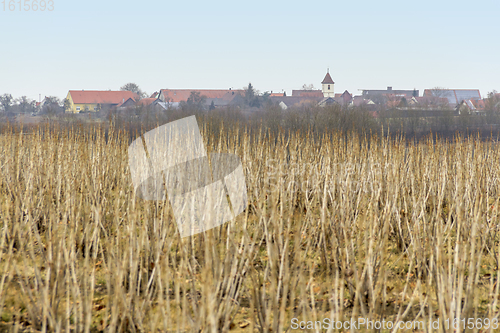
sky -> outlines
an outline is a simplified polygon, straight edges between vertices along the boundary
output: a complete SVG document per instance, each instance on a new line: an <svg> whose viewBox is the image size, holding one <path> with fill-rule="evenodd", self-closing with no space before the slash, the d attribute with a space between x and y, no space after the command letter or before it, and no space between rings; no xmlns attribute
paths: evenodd
<svg viewBox="0 0 500 333"><path fill-rule="evenodd" d="M479 89L482 96L495 89L500 91L500 0L461 1L435 0L397 1L393 0L311 1L170 1L88 0L84 1L52 0L50 10L19 10L19 4L30 4L34 1L14 0L14 11L9 11L9 0L0 0L0 94L9 93L16 98L24 95L37 101L40 96L56 96L64 99L69 89L117 90L126 83L133 82L149 94L160 89L241 89L251 83L259 91L288 92L310 83L319 89L328 67L335 84L335 92L349 91L357 95L364 89L419 89L421 96L425 88Z"/></svg>

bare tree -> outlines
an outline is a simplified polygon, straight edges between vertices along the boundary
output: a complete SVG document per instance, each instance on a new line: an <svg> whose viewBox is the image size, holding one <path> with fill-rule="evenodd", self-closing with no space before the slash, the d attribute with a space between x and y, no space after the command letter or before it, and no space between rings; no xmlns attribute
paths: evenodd
<svg viewBox="0 0 500 333"><path fill-rule="evenodd" d="M447 93L449 89L441 87L435 87L431 89L432 98L436 99L430 102L442 108L448 107L447 94ZM446 102L444 102L445 97L446 98Z"/></svg>
<svg viewBox="0 0 500 333"><path fill-rule="evenodd" d="M141 99L148 95L147 94L141 90L137 84L131 82L124 85L120 88L120 90L125 91L130 91L137 94L139 97L139 99Z"/></svg>
<svg viewBox="0 0 500 333"><path fill-rule="evenodd" d="M53 116L60 113L64 112L64 107L60 104L62 104L61 100L55 96L46 96L43 101L42 105L40 105L42 115L43 114L45 114L49 116Z"/></svg>
<svg viewBox="0 0 500 333"><path fill-rule="evenodd" d="M10 110L12 105L13 99L12 95L10 94L5 94L1 96L0 97L0 106L2 110L4 113L8 113Z"/></svg>
<svg viewBox="0 0 500 333"><path fill-rule="evenodd" d="M500 111L500 95L496 90L492 90L494 91L488 93L487 96L488 96L485 101L485 107L487 110L494 111Z"/></svg>
<svg viewBox="0 0 500 333"><path fill-rule="evenodd" d="M315 88L313 84L308 84L310 85L304 84L303 83L302 90L315 90Z"/></svg>
<svg viewBox="0 0 500 333"><path fill-rule="evenodd" d="M35 101L30 99L29 98L25 96L21 96L21 97L15 100L18 112L23 113L33 113L35 110Z"/></svg>
<svg viewBox="0 0 500 333"><path fill-rule="evenodd" d="M437 86L431 89L432 96L437 97L444 97L446 94L447 88Z"/></svg>

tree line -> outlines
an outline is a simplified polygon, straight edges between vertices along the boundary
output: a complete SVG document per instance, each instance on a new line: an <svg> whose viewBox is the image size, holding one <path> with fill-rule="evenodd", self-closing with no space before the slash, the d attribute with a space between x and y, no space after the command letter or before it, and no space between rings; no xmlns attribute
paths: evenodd
<svg viewBox="0 0 500 333"><path fill-rule="evenodd" d="M45 115L58 114L64 112L65 101L55 96L45 96L43 100L37 105L36 101L25 96L22 96L18 98L14 98L11 94L7 94L0 95L0 111L3 116L9 117L18 114L38 114Z"/></svg>

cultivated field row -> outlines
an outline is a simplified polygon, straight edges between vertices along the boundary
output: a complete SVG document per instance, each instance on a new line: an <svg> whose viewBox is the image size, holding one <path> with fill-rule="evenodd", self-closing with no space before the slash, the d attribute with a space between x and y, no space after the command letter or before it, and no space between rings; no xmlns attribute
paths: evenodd
<svg viewBox="0 0 500 333"><path fill-rule="evenodd" d="M314 137L306 133L253 131L229 123L215 127L206 122L200 126L208 151L238 154L243 163L250 205L236 220L201 234L181 240L168 201L145 201L135 196L128 165L129 132L111 127L106 134L102 128L37 130L25 136L20 133L0 135L0 319L7 329L66 332L282 332L291 328L293 317L300 321L348 321L362 317L372 320L423 321L422 332L455 331L443 324L436 330L429 326L436 320L490 319L490 332L499 316L499 200L500 152L496 143L460 137L452 143L441 141L407 145L403 140L334 134ZM376 331L366 327L352 331Z"/></svg>

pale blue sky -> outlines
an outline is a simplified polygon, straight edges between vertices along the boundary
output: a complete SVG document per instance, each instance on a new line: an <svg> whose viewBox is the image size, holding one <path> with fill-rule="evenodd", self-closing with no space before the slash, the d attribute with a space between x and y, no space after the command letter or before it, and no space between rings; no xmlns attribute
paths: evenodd
<svg viewBox="0 0 500 333"><path fill-rule="evenodd" d="M319 87L328 66L337 92L348 91L359 95L358 89L384 89L388 86L398 89L422 89L435 87L480 89L482 96L494 89L500 90L500 0L454 1L443 0L397 1L390 0L368 1L242 1L100 1L94 0L80 1L54 0L54 11L9 11L6 0L6 11L0 1L0 94L11 93L15 98L24 95L38 100L38 94L65 97L69 89L116 89L128 82L135 82L148 93L163 88L241 88L250 82L260 91L276 91L298 89L305 83Z"/></svg>

